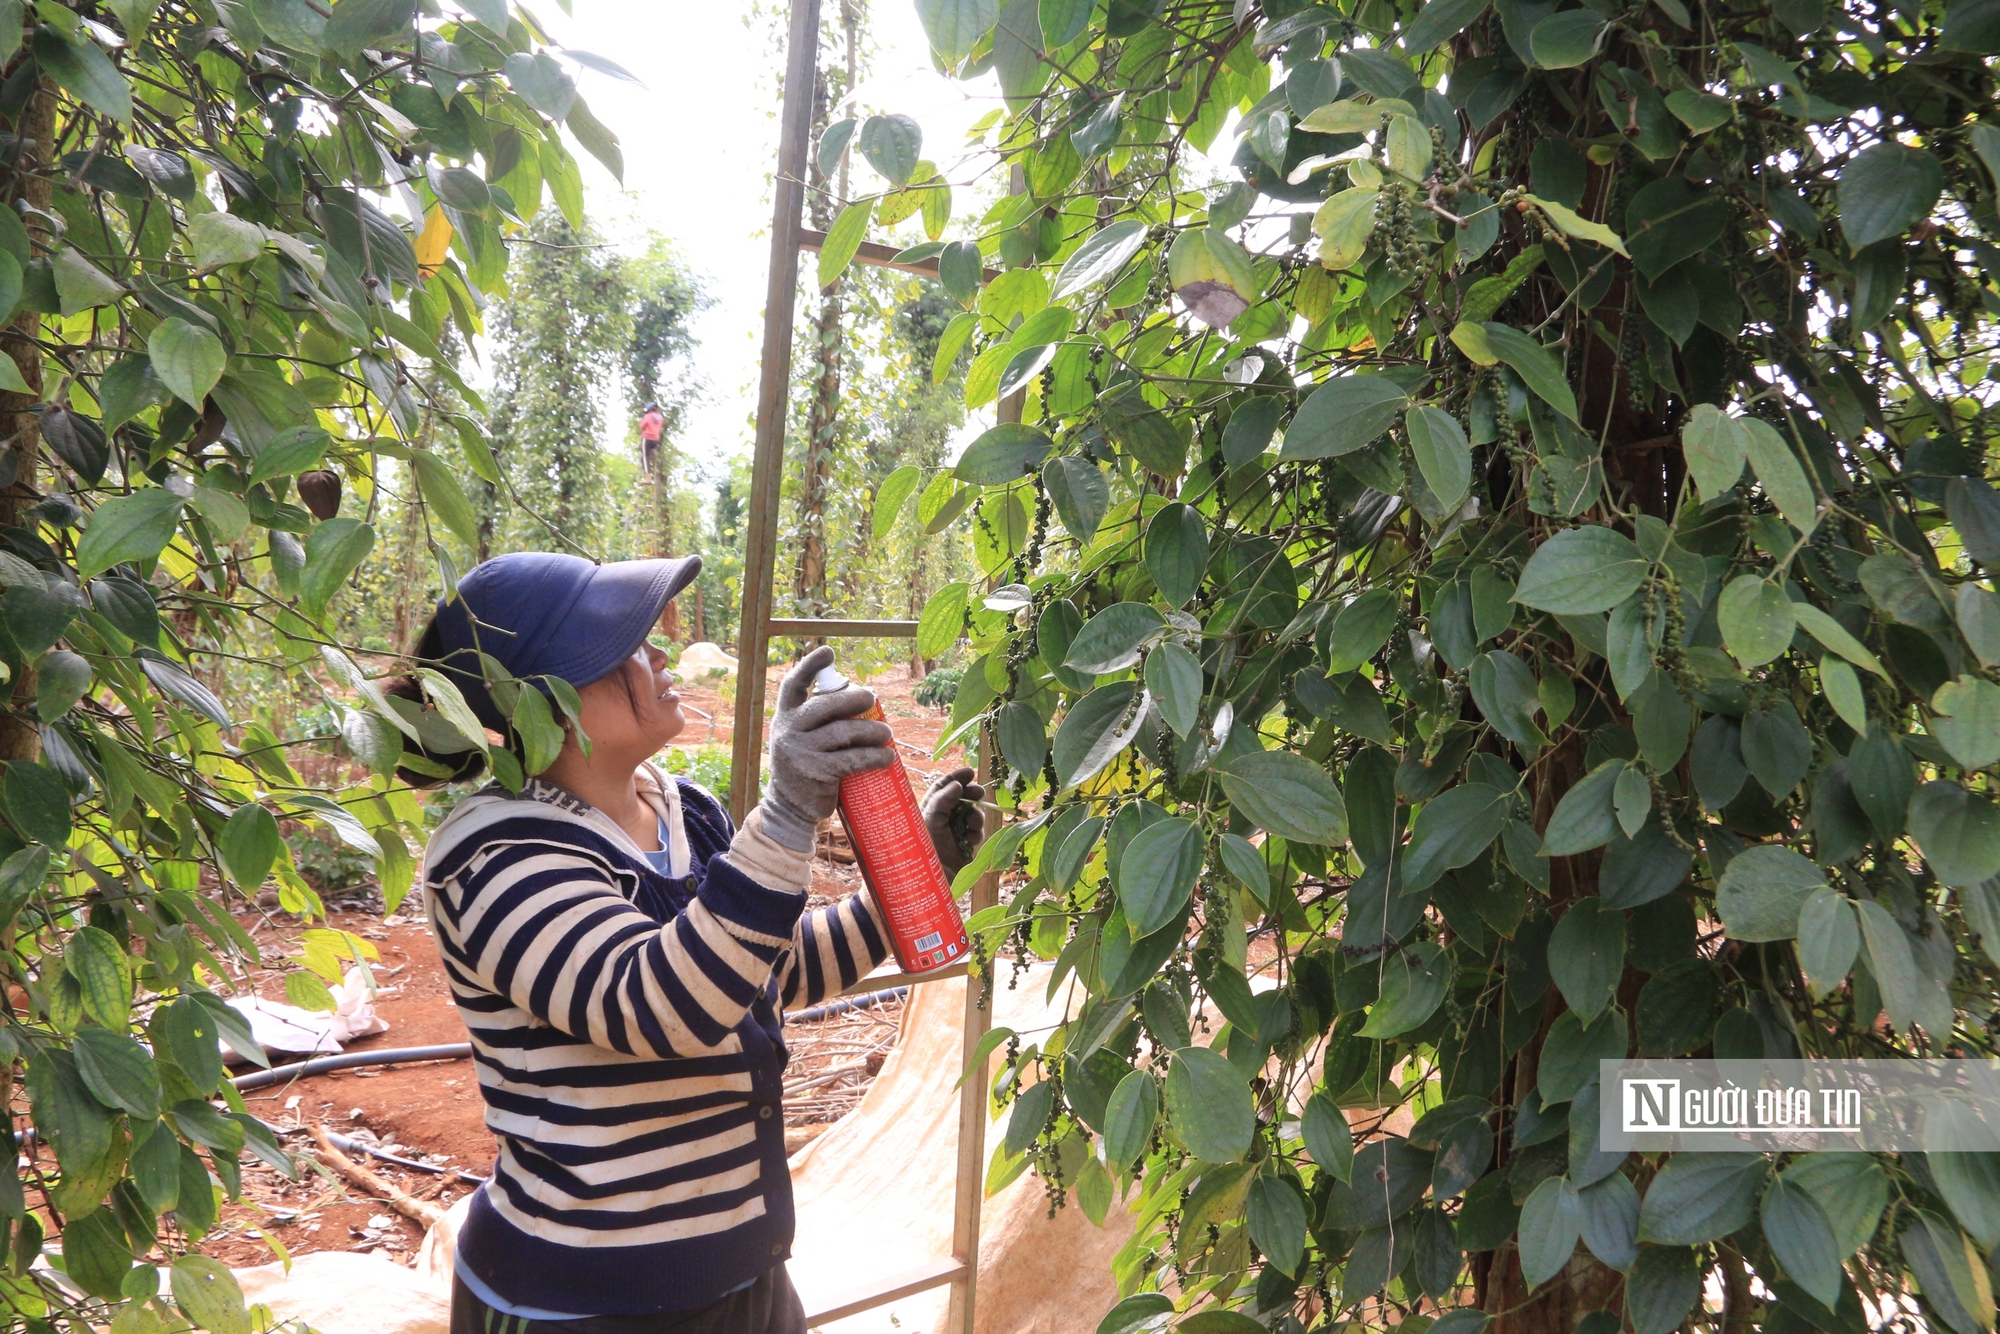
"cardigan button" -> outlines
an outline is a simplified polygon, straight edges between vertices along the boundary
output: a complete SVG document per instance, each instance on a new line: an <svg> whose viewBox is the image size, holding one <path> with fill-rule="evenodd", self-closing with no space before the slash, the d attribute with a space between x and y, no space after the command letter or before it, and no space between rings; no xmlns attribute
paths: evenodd
<svg viewBox="0 0 2000 1334"><path fill-rule="evenodd" d="M774 1244L771 1249L771 1255L775 1257L783 1255L784 1247L782 1244Z"/></svg>
<svg viewBox="0 0 2000 1334"><path fill-rule="evenodd" d="M773 1110L769 1104L759 1107L759 1119L768 1119L772 1116Z"/></svg>

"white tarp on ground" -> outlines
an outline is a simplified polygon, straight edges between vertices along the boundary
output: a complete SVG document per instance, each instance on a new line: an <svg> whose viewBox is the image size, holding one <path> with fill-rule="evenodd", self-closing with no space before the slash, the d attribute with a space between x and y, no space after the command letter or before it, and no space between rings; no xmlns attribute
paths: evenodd
<svg viewBox="0 0 2000 1334"><path fill-rule="evenodd" d="M426 1276L377 1255L346 1252L319 1252L296 1257L288 1275L279 1263L233 1271L249 1303L267 1305L280 1321L299 1320L323 1334L449 1334L449 1274L441 1287Z"/></svg>
<svg viewBox="0 0 2000 1334"><path fill-rule="evenodd" d="M387 1032L390 1024L376 1012L373 1002L375 993L364 970L358 966L347 971L344 982L327 988L336 1005L332 1011L311 1011L282 1002L251 996L227 1002L245 1017L257 1041L271 1057L326 1055L337 1054L353 1039ZM248 1058L234 1051L224 1039L223 1055L233 1063L246 1063Z"/></svg>
<svg viewBox="0 0 2000 1334"><path fill-rule="evenodd" d="M790 1270L809 1311L826 1308L850 1292L949 1255L956 1155L958 1093L965 982L959 979L915 987L897 1045L858 1108L792 1159L799 1227ZM1115 1208L1104 1229L1094 1228L1073 1204L1050 1221L1041 1180L1027 1172L983 1206L976 1328L982 1334L1089 1334L1117 1298L1109 1262L1128 1234L1128 1219ZM288 1274L277 1264L235 1271L249 1301L266 1305L281 1319L301 1319L323 1334L448 1334L451 1244L469 1199L430 1232L413 1270L379 1256L326 1251L297 1257ZM827 1334L925 1334L943 1329L948 1293L939 1288L823 1327ZM1017 990L995 987L994 1020L1026 1035L1055 1023L1059 1008L1042 1002L1047 970L1038 968L1022 976ZM1005 1123L990 1128L989 1146Z"/></svg>
<svg viewBox="0 0 2000 1334"><path fill-rule="evenodd" d="M789 1269L810 1313L875 1282L950 1255L955 1178L958 1096L966 981L959 979L914 987L898 1043L858 1108L792 1159L799 1237ZM1115 1207L1102 1230L1091 1225L1073 1201L1051 1221L1041 1178L1026 1172L984 1205L975 1313L979 1334L1090 1334L1118 1297L1109 1262L1129 1235L1129 1218ZM922 1334L944 1330L948 1293L941 1287L822 1327L830 1334ZM1007 990L1008 965L1001 964L992 1002L993 1020L1034 1041L1061 1018L1061 1005L1043 1001L1049 970L1039 966L1023 974L1016 989ZM988 1153L1004 1128L1004 1118L988 1127Z"/></svg>
<svg viewBox="0 0 2000 1334"><path fill-rule="evenodd" d="M723 651L712 642L700 641L686 647L677 660L674 669L678 678L691 684L705 684L713 677L736 674L738 664L737 659Z"/></svg>

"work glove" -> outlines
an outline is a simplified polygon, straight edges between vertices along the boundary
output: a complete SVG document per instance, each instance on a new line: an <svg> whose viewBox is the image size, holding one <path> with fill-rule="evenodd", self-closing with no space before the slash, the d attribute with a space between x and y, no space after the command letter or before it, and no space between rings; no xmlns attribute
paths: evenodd
<svg viewBox="0 0 2000 1334"><path fill-rule="evenodd" d="M884 722L857 717L875 704L873 692L854 686L822 695L811 694L813 678L833 661L832 649L823 646L812 651L786 674L779 688L776 711L770 724L769 784L760 805L763 831L777 843L804 854L813 851L817 826L835 812L840 781L848 776L889 766L894 759L892 730Z"/></svg>
<svg viewBox="0 0 2000 1334"><path fill-rule="evenodd" d="M923 818L947 878L953 878L976 854L985 836L985 816L978 803L986 797L985 789L974 781L975 771L969 766L933 775L920 805Z"/></svg>

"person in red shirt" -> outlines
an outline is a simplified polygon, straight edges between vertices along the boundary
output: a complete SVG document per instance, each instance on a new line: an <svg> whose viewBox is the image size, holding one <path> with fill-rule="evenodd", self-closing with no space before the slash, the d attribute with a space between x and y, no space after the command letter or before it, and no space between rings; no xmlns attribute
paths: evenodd
<svg viewBox="0 0 2000 1334"><path fill-rule="evenodd" d="M665 421L664 416L656 402L648 402L640 422L644 473L649 477L654 473Z"/></svg>

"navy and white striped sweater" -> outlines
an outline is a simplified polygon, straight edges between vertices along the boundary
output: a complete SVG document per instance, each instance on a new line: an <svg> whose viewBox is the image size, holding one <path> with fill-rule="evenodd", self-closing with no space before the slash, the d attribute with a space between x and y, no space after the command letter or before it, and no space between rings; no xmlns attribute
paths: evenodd
<svg viewBox="0 0 2000 1334"><path fill-rule="evenodd" d="M716 799L692 782L676 781L694 873L674 880L655 871L616 823L564 790L533 779L518 797L491 787L460 804L430 840L423 885L450 986L471 1037L488 1123L501 1142L492 1180L477 1196L457 1244L459 1261L509 1304L598 1316L688 1310L710 1303L788 1257L795 1223L780 1109L785 1062L781 1012L844 990L888 955L886 933L866 892L805 915L805 893L762 885L727 860L733 825Z"/></svg>

